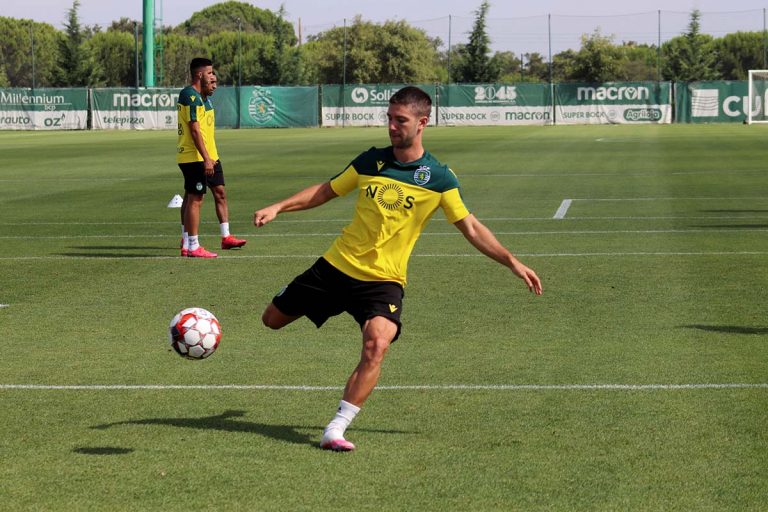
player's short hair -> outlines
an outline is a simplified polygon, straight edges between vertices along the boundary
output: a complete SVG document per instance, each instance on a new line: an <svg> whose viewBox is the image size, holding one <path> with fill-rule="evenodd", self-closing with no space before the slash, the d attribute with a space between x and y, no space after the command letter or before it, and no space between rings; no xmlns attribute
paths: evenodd
<svg viewBox="0 0 768 512"><path fill-rule="evenodd" d="M430 117L432 104L431 96L419 88L414 86L406 86L397 91L389 100L389 105L402 105L411 107L418 116L423 116Z"/></svg>
<svg viewBox="0 0 768 512"><path fill-rule="evenodd" d="M190 63L190 74L194 76L194 75L199 69L213 65L211 60L207 58L202 58L198 57L192 59Z"/></svg>

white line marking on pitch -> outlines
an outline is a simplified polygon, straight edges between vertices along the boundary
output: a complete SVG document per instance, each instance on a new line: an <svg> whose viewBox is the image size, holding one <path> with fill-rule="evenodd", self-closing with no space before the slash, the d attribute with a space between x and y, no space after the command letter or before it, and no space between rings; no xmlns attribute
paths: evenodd
<svg viewBox="0 0 768 512"><path fill-rule="evenodd" d="M458 390L471 391L501 390L514 391L596 391L604 390L613 391L656 391L722 389L768 389L768 383L695 383L691 384L564 384L560 385L516 384L484 385L462 384L428 385L387 385L377 386L376 390L385 391L433 390L442 391ZM276 391L338 391L344 388L340 386L283 385L165 385L52 385L30 384L0 384L0 390L79 391L186 390L253 390Z"/></svg>
<svg viewBox="0 0 768 512"><path fill-rule="evenodd" d="M572 199L564 199L552 219L564 219L572 203Z"/></svg>

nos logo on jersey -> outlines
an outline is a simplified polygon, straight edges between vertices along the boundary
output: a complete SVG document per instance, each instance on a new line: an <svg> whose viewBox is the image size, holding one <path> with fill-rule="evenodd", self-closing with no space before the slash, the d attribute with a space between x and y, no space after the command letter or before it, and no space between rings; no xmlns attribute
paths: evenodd
<svg viewBox="0 0 768 512"><path fill-rule="evenodd" d="M390 183L381 186L376 186L370 185L366 187L366 197L374 199L382 208L392 211L398 209L402 206L406 209L411 209L414 205L414 196L406 196L403 190L398 184Z"/></svg>

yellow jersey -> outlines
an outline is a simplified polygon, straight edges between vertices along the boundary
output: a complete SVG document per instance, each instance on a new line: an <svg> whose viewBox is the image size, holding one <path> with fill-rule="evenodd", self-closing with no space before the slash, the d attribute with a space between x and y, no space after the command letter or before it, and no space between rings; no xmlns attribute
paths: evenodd
<svg viewBox="0 0 768 512"><path fill-rule="evenodd" d="M178 133L177 152L176 163L202 162L203 158L194 144L189 125L190 121L198 121L205 147L211 159L215 161L219 159L215 141L215 113L213 105L209 98L203 99L200 93L191 86L187 86L180 93L177 105Z"/></svg>
<svg viewBox="0 0 768 512"><path fill-rule="evenodd" d="M461 197L458 180L453 172L427 152L419 160L402 164L395 159L392 147L382 149L372 148L355 158L345 170L330 180L330 186L340 197L357 190L357 199L354 218L323 256L333 266L353 278L365 281L393 281L405 286L408 261L414 246L426 224L438 208L442 208L449 223L456 223L470 214Z"/></svg>

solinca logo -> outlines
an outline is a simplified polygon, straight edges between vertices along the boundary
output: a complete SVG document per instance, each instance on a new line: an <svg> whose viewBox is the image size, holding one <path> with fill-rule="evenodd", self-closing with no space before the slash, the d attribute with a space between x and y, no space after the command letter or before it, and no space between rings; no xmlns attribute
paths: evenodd
<svg viewBox="0 0 768 512"><path fill-rule="evenodd" d="M354 103L360 104L364 103L368 100L369 96L368 89L361 87L357 87L352 90L351 94L351 98Z"/></svg>
<svg viewBox="0 0 768 512"><path fill-rule="evenodd" d="M398 208L402 205L404 197L404 192L400 187L394 184L387 184L381 187L376 197L376 200L380 206L388 210L394 210Z"/></svg>
<svg viewBox="0 0 768 512"><path fill-rule="evenodd" d="M422 186L429 182L431 176L431 172L430 167L426 166L421 166L415 171L413 179L416 184Z"/></svg>
<svg viewBox="0 0 768 512"><path fill-rule="evenodd" d="M265 88L257 87L253 92L248 105L248 111L251 118L258 124L263 125L269 123L274 117L276 108L275 103L270 90Z"/></svg>

